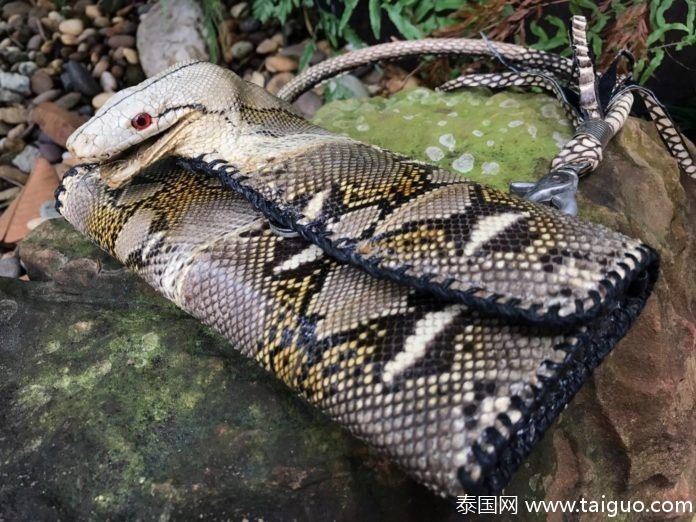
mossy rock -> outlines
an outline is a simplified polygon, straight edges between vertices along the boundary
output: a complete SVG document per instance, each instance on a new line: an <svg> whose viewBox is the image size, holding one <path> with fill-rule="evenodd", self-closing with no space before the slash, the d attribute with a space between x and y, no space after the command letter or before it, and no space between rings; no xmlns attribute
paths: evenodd
<svg viewBox="0 0 696 522"><path fill-rule="evenodd" d="M335 101L324 106L315 115L314 122L323 127L413 158L432 163L470 179L507 191L510 182L535 180L547 172L550 161L574 132L556 99L540 94L516 92L504 92L493 94L485 90L469 90L452 93L439 93L421 88L398 93L390 98L355 99Z"/></svg>

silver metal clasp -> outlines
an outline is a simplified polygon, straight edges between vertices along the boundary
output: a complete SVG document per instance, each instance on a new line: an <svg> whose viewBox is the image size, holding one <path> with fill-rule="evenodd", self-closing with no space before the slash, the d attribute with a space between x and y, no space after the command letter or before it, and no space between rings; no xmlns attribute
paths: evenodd
<svg viewBox="0 0 696 522"><path fill-rule="evenodd" d="M534 183L528 182L511 182L510 187L510 193L536 203L547 203L554 206L564 213L573 216L577 215L578 211L576 196L580 172L584 170L580 165L565 165L550 172Z"/></svg>

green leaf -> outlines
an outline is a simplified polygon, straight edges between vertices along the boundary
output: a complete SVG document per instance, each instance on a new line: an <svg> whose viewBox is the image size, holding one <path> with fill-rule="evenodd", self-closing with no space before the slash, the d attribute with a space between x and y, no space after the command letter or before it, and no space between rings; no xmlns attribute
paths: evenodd
<svg viewBox="0 0 696 522"><path fill-rule="evenodd" d="M374 36L379 39L381 34L381 0L369 0L369 15L371 28Z"/></svg>
<svg viewBox="0 0 696 522"><path fill-rule="evenodd" d="M298 66L300 71L304 70L309 64L317 48L317 42L313 39L306 45L300 57L299 64Z"/></svg>
<svg viewBox="0 0 696 522"><path fill-rule="evenodd" d="M403 36L408 39L418 39L423 37L423 34L419 28L414 25L404 16L402 12L398 10L397 6L384 4L383 7L386 10L389 17L392 22Z"/></svg>
<svg viewBox="0 0 696 522"><path fill-rule="evenodd" d="M358 0L346 0L344 3L344 10L340 20L338 28L339 32L343 32L349 21L358 3Z"/></svg>

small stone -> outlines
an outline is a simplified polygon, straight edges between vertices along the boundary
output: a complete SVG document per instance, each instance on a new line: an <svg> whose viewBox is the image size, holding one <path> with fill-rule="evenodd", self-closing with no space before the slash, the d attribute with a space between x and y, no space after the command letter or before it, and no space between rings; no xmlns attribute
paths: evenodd
<svg viewBox="0 0 696 522"><path fill-rule="evenodd" d="M266 90L275 95L279 92L280 89L295 77L294 73L288 72L282 72L273 76L269 81L266 86Z"/></svg>
<svg viewBox="0 0 696 522"><path fill-rule="evenodd" d="M8 19L15 15L23 15L28 13L31 9L31 5L22 1L13 1L5 4L2 8L2 15L4 19Z"/></svg>
<svg viewBox="0 0 696 522"><path fill-rule="evenodd" d="M111 67L110 73L117 79L117 80L123 78L125 72L123 67L117 64L116 64Z"/></svg>
<svg viewBox="0 0 696 522"><path fill-rule="evenodd" d="M31 76L38 68L35 62L29 61L25 61L27 62L22 62L16 65L17 69L16 69L18 73L27 76Z"/></svg>
<svg viewBox="0 0 696 522"><path fill-rule="evenodd" d="M34 93L38 95L50 90L53 89L54 84L52 78L43 70L37 70L31 77L31 89Z"/></svg>
<svg viewBox="0 0 696 522"><path fill-rule="evenodd" d="M92 71L92 75L96 78L100 78L103 73L109 69L109 64L108 60L104 59L102 59L96 63Z"/></svg>
<svg viewBox="0 0 696 522"><path fill-rule="evenodd" d="M69 92L56 100L55 104L67 110L72 109L77 106L80 101L82 97L80 93L74 92Z"/></svg>
<svg viewBox="0 0 696 522"><path fill-rule="evenodd" d="M14 155L19 154L23 150L26 145L24 141L17 138L14 139L8 137L0 139L0 152L5 152Z"/></svg>
<svg viewBox="0 0 696 522"><path fill-rule="evenodd" d="M65 35L70 35L76 37L82 33L84 29L84 25L81 19L74 18L72 19L68 19L61 22L58 27L59 31Z"/></svg>
<svg viewBox="0 0 696 522"><path fill-rule="evenodd" d="M12 128L7 134L8 139L21 139L23 135L27 128L27 126L25 123L21 123Z"/></svg>
<svg viewBox="0 0 696 522"><path fill-rule="evenodd" d="M251 73L248 81L257 85L263 88L265 85L266 81L264 76L262 72L256 71L252 71Z"/></svg>
<svg viewBox="0 0 696 522"><path fill-rule="evenodd" d="M98 109L102 107L106 101L115 93L111 92L103 92L95 96L92 100L92 106L96 109Z"/></svg>
<svg viewBox="0 0 696 522"><path fill-rule="evenodd" d="M142 82L145 78L143 71L139 66L129 64L126 69L123 75L126 85L136 85ZM115 77L115 67L111 69Z"/></svg>
<svg viewBox="0 0 696 522"><path fill-rule="evenodd" d="M77 37L73 35L69 34L61 34L60 37L61 42L66 46L75 46L77 43Z"/></svg>
<svg viewBox="0 0 696 522"><path fill-rule="evenodd" d="M40 49L42 45L43 41L43 38L38 34L34 34L29 40L27 44L27 49L36 51Z"/></svg>
<svg viewBox="0 0 696 522"><path fill-rule="evenodd" d="M313 91L308 91L299 96L299 98L294 102L294 106L305 118L309 119L313 118L318 109L322 106L322 98Z"/></svg>
<svg viewBox="0 0 696 522"><path fill-rule="evenodd" d="M256 48L256 52L263 55L273 53L279 48L279 44L277 40L272 38L267 38L260 43Z"/></svg>
<svg viewBox="0 0 696 522"><path fill-rule="evenodd" d="M93 20L97 19L98 18L103 15L102 14L100 8L96 5L94 4L90 4L85 7L85 15L89 18Z"/></svg>
<svg viewBox="0 0 696 522"><path fill-rule="evenodd" d="M63 92L59 89L51 89L44 92L35 97L32 101L33 105L37 105L43 102L56 100L55 99Z"/></svg>
<svg viewBox="0 0 696 522"><path fill-rule="evenodd" d="M39 156L38 148L32 145L28 145L12 160L12 164L24 172L30 172L36 160Z"/></svg>
<svg viewBox="0 0 696 522"><path fill-rule="evenodd" d="M122 34L110 37L107 41L107 43L112 49L116 49L120 47L129 48L134 48L136 44L135 36L130 35Z"/></svg>
<svg viewBox="0 0 696 522"><path fill-rule="evenodd" d="M117 82L113 75L108 71L104 71L100 78L100 83L103 90L107 92L114 92L117 88Z"/></svg>
<svg viewBox="0 0 696 522"><path fill-rule="evenodd" d="M54 45L53 41L49 40L43 43L40 48L40 52L47 55L51 53L53 49Z"/></svg>
<svg viewBox="0 0 696 522"><path fill-rule="evenodd" d="M40 143L38 149L41 156L51 163L56 163L61 161L62 157L62 149L54 143Z"/></svg>
<svg viewBox="0 0 696 522"><path fill-rule="evenodd" d="M27 119L27 113L26 109L22 106L18 105L8 107L0 108L0 121L10 124L16 124L25 123Z"/></svg>
<svg viewBox="0 0 696 522"><path fill-rule="evenodd" d="M70 86L74 88L83 94L88 97L92 97L101 91L99 86L89 72L80 62L70 61L65 64L65 69L69 76Z"/></svg>
<svg viewBox="0 0 696 522"><path fill-rule="evenodd" d="M22 272L20 263L18 258L14 256L6 258L0 259L0 277L14 278L18 278Z"/></svg>
<svg viewBox="0 0 696 522"><path fill-rule="evenodd" d="M94 25L98 28L104 28L109 27L111 23L109 18L104 16L100 16L94 19Z"/></svg>
<svg viewBox="0 0 696 522"><path fill-rule="evenodd" d="M20 103L24 100L23 96L13 91L2 89L0 89L0 103L6 103L11 104Z"/></svg>
<svg viewBox="0 0 696 522"><path fill-rule="evenodd" d="M96 29L91 27L86 29L78 36L77 41L82 44L84 44L87 39L91 37L96 35L97 33Z"/></svg>
<svg viewBox="0 0 696 522"><path fill-rule="evenodd" d="M139 57L137 51L131 48L123 48L123 53L124 57L129 64L135 65L139 63Z"/></svg>
<svg viewBox="0 0 696 522"><path fill-rule="evenodd" d="M232 45L231 54L233 58L237 60L241 60L247 57L254 49L253 44L247 41L239 41Z"/></svg>
<svg viewBox="0 0 696 522"><path fill-rule="evenodd" d="M277 55L268 57L265 61L265 68L271 72L288 72L295 71L298 65L298 61L292 57Z"/></svg>
<svg viewBox="0 0 696 522"><path fill-rule="evenodd" d="M42 132L46 134L51 141L64 148L68 137L84 122L84 119L73 112L67 110L56 103L49 102L45 102L32 109L31 118L40 128Z"/></svg>
<svg viewBox="0 0 696 522"><path fill-rule="evenodd" d="M4 89L16 92L17 94L27 95L31 93L29 78L21 74L12 73L10 72L0 71L0 89Z"/></svg>
<svg viewBox="0 0 696 522"><path fill-rule="evenodd" d="M261 26L260 22L254 18L245 18L240 22L239 26L239 30L244 33L251 33L257 31Z"/></svg>
<svg viewBox="0 0 696 522"><path fill-rule="evenodd" d="M234 5L230 8L230 15L234 18L240 18L244 16L248 13L248 4L245 2L241 2Z"/></svg>

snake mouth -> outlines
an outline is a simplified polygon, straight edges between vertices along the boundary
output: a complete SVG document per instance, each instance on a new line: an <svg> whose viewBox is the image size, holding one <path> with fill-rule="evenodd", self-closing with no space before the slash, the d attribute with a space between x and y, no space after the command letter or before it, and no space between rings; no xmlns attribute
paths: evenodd
<svg viewBox="0 0 696 522"><path fill-rule="evenodd" d="M131 147L105 160L98 161L100 168L100 176L111 189L119 188L135 176L144 168L166 153L169 148L162 146L166 143L165 136L159 135L155 135L138 144L137 146Z"/></svg>

